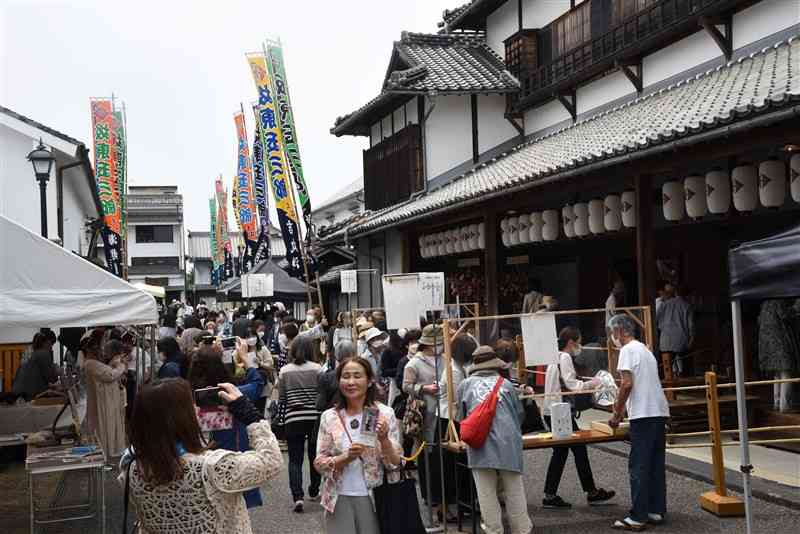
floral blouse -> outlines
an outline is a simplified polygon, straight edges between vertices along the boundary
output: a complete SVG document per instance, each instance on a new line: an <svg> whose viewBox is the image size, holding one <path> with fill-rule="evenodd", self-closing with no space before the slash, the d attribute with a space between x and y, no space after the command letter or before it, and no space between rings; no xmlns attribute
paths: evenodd
<svg viewBox="0 0 800 534"><path fill-rule="evenodd" d="M335 458L346 452L341 446L345 429L335 407L322 412L318 434L317 455L313 465L322 476L321 497L321 504L326 511L333 513L336 505L341 477L341 471L335 470L334 465ZM400 465L393 465L383 458L380 442L376 447L367 447L361 457L361 463L363 467L363 473L367 488L371 490L383 483L385 466L389 483L397 483L400 479ZM393 411L387 406L376 402L381 417L386 419L389 424L389 439L396 450L401 454L400 435L398 423Z"/></svg>

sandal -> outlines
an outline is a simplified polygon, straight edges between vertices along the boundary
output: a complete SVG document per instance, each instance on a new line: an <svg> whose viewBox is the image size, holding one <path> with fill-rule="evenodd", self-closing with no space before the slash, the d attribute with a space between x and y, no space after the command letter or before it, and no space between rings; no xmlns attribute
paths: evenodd
<svg viewBox="0 0 800 534"><path fill-rule="evenodd" d="M628 517L624 519L615 521L611 528L615 529L620 530L640 532L646 530L646 524L637 522Z"/></svg>

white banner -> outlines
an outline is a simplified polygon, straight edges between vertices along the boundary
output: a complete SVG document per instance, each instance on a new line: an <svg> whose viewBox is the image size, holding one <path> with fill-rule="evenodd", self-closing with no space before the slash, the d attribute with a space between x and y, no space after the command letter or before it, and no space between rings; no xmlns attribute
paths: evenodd
<svg viewBox="0 0 800 534"><path fill-rule="evenodd" d="M344 270L340 272L340 277L341 293L357 293L357 270Z"/></svg>

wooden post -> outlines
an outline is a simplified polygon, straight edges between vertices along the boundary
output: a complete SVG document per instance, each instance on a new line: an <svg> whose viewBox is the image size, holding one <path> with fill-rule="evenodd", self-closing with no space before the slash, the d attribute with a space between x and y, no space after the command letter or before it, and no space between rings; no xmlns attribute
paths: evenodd
<svg viewBox="0 0 800 534"><path fill-rule="evenodd" d="M722 448L718 394L716 373L706 371L705 375L708 419L712 445L711 449L712 455L712 472L715 487L714 491L703 493L699 499L700 504L703 509L719 516L744 516L744 503L736 497L728 496L726 487L725 476L724 458Z"/></svg>
<svg viewBox="0 0 800 534"><path fill-rule="evenodd" d="M493 210L485 215L485 235L484 263L486 296L487 308L485 312L489 316L498 314L498 269L497 246L497 215ZM492 330L491 324L484 333L488 336ZM488 344L489 340L479 338L479 342Z"/></svg>
<svg viewBox="0 0 800 534"><path fill-rule="evenodd" d="M638 298L640 306L652 306L655 300L655 271L656 265L653 223L652 181L650 175L638 175L635 181L636 205L636 248L637 270Z"/></svg>
<svg viewBox="0 0 800 534"><path fill-rule="evenodd" d="M669 386L674 386L674 376L672 370L671 353L667 352L661 352L662 370L663 368L664 382ZM676 396L674 391L668 391L664 393L668 401L669 400L675 400Z"/></svg>
<svg viewBox="0 0 800 534"><path fill-rule="evenodd" d="M448 421L447 437L447 441L457 442L460 441L454 422L456 411L455 398L453 384L452 349L450 327L448 321L442 321L442 327L444 344L445 367L447 382Z"/></svg>

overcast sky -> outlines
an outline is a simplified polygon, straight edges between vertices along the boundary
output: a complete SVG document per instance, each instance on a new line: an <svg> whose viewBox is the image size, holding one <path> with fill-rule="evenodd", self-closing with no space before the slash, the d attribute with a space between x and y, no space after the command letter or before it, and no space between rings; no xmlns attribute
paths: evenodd
<svg viewBox="0 0 800 534"><path fill-rule="evenodd" d="M178 185L183 196L187 230L208 230L208 198L213 192L213 179L221 172L229 189L236 170L236 140L233 113L256 98L254 87L244 53L258 50L264 37L281 38L303 162L313 207L362 174L362 151L367 145L366 138L335 137L328 133L337 116L351 112L378 94L394 42L403 30L433 33L444 9L459 6L464 0L383 0L199 1L36 1L0 0L0 104L81 140L91 147L89 97L114 95L126 104L129 141L129 179L131 185ZM252 143L252 112L246 115Z"/></svg>

